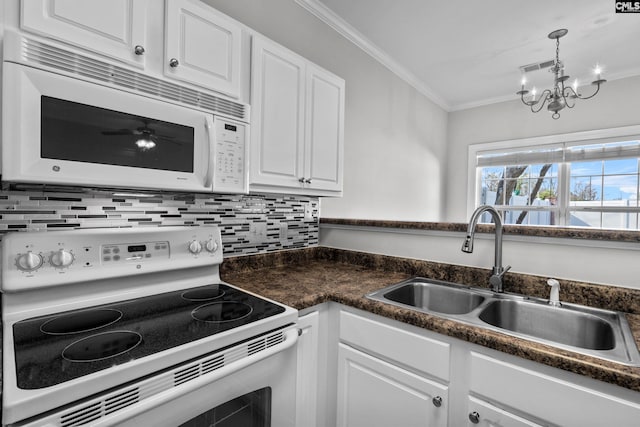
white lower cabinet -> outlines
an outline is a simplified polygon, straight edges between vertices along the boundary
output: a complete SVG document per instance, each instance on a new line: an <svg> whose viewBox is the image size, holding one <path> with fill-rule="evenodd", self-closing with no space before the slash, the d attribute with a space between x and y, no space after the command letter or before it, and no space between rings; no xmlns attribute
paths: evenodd
<svg viewBox="0 0 640 427"><path fill-rule="evenodd" d="M317 360L309 352L313 351L302 335L303 350L299 354L299 370L303 367L307 385L314 384L309 375L319 382L318 394L310 399L317 402L329 402L316 409L309 405L309 397L302 397L299 403L307 403L299 418L301 426L369 427L373 426L530 427L540 426L555 427L631 427L640 426L640 393L456 339L336 303L329 303L316 328L326 331L317 348L325 362L318 371Z"/></svg>
<svg viewBox="0 0 640 427"><path fill-rule="evenodd" d="M339 316L339 337L337 373L337 427L389 426L426 427L448 426L449 392L447 382L449 375L449 344L428 338L342 310Z"/></svg>
<svg viewBox="0 0 640 427"><path fill-rule="evenodd" d="M501 407L514 408L524 417L539 420L541 424L571 427L591 427L607 426L630 427L640 425L640 396L634 401L629 401L567 381L561 371L554 375L524 367L473 351L470 351L471 370L470 381L470 393L500 403ZM521 424L516 421L502 424L486 424L493 425L516 426L537 424ZM477 411L483 418L483 412Z"/></svg>
<svg viewBox="0 0 640 427"><path fill-rule="evenodd" d="M448 388L445 386L343 344L339 344L338 355L337 427L387 427L391 426L418 427L428 426L430 427L447 426L447 416Z"/></svg>
<svg viewBox="0 0 640 427"><path fill-rule="evenodd" d="M299 317L298 322L298 327L300 331L297 347L297 397L296 426L315 427L317 423L318 376L319 360L319 330L320 316L318 311L314 311Z"/></svg>

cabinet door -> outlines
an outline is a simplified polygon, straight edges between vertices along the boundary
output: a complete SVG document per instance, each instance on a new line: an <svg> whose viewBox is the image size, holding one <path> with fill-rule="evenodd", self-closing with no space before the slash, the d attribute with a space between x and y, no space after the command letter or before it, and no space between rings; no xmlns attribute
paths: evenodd
<svg viewBox="0 0 640 427"><path fill-rule="evenodd" d="M297 365L296 426L314 427L318 424L316 416L317 410L318 375L319 333L319 312L313 312L303 316L298 319L298 326L302 332L298 340L297 348L298 354Z"/></svg>
<svg viewBox="0 0 640 427"><path fill-rule="evenodd" d="M532 418L543 419L547 423L568 427L597 426L628 426L637 425L640 418L640 404L637 400L629 401L572 383L561 377L552 376L503 361L496 358L471 351L470 389L474 394L495 402L499 402L500 406L512 408L525 415L530 413Z"/></svg>
<svg viewBox="0 0 640 427"><path fill-rule="evenodd" d="M338 376L337 427L386 427L390 426L423 427L446 426L448 409L448 387L429 380L347 346L339 343L338 366Z"/></svg>
<svg viewBox="0 0 640 427"><path fill-rule="evenodd" d="M21 28L26 30L69 43L141 68L146 64L144 52L146 31L146 0L39 0L21 0Z"/></svg>
<svg viewBox="0 0 640 427"><path fill-rule="evenodd" d="M194 0L166 0L165 49L164 72L167 76L226 94L235 98L239 98L241 73L240 66L241 44L242 30L240 26L204 3Z"/></svg>
<svg viewBox="0 0 640 427"><path fill-rule="evenodd" d="M268 40L256 36L253 41L252 52L252 86L251 90L252 120L251 155L251 184L257 184L300 188L302 184L298 181L303 177L304 135L304 87L306 62L303 58Z"/></svg>
<svg viewBox="0 0 640 427"><path fill-rule="evenodd" d="M468 402L468 426L489 427L541 427L541 425L515 415L476 398L469 397Z"/></svg>
<svg viewBox="0 0 640 427"><path fill-rule="evenodd" d="M344 119L344 80L310 64L307 66L306 115L306 142L305 149L306 153L305 178L309 180L308 187L314 189L337 191L342 191L343 161Z"/></svg>

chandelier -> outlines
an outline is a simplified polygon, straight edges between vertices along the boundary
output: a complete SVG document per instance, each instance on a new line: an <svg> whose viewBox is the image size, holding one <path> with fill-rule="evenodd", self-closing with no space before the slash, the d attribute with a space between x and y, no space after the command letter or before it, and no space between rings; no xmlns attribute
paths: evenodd
<svg viewBox="0 0 640 427"><path fill-rule="evenodd" d="M552 112L552 117L557 120L560 116L559 111L567 107L572 109L575 105L575 99L589 99L594 97L600 90L600 85L607 81L601 78L602 71L598 65L594 70L597 78L591 84L596 86L595 92L588 96L583 96L578 90L578 79L574 80L573 86L565 86L565 81L571 77L564 74L564 65L559 56L559 40L568 33L568 29L558 29L548 34L548 39L556 39L556 54L554 64L550 70L554 75L554 84L552 89L545 89L536 100L536 87L530 91L525 88L527 78L523 76L521 83L521 90L517 92L524 104L530 107L532 112L537 113L546 105L548 111ZM527 101L524 97L530 93L533 95Z"/></svg>

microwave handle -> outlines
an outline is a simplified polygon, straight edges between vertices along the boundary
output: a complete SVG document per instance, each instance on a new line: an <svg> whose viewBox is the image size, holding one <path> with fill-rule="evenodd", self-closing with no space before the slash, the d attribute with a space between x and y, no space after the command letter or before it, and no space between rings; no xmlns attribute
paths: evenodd
<svg viewBox="0 0 640 427"><path fill-rule="evenodd" d="M208 113L205 117L205 127L207 132L208 142L208 153L206 158L208 163L207 166L207 171L205 177L205 187L209 188L213 191L213 178L215 163L214 154L215 156L215 132L213 116Z"/></svg>

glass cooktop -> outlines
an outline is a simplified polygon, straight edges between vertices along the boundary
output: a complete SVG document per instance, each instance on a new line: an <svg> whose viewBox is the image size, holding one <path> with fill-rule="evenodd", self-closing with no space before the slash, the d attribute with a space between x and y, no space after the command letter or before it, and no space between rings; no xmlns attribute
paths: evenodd
<svg viewBox="0 0 640 427"><path fill-rule="evenodd" d="M207 337L284 312L285 308L224 284L214 284L195 288L156 295L20 321L13 325L17 379L18 388L35 389L51 386Z"/></svg>

